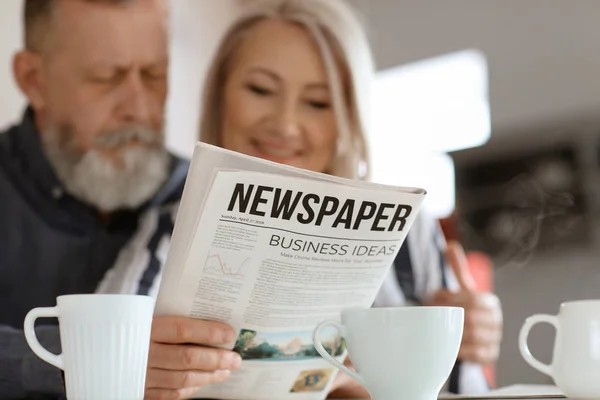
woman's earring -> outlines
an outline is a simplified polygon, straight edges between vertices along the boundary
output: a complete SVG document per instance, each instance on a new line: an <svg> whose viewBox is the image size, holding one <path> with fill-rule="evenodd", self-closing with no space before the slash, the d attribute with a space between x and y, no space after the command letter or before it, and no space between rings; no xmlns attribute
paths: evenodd
<svg viewBox="0 0 600 400"><path fill-rule="evenodd" d="M364 160L360 160L358 164L358 173L359 179L363 179L367 177L367 165L365 161Z"/></svg>

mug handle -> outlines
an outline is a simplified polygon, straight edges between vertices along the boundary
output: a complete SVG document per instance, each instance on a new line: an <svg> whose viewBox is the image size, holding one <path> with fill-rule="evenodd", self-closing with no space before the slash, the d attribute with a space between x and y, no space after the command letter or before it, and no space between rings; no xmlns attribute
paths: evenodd
<svg viewBox="0 0 600 400"><path fill-rule="evenodd" d="M530 351L527 342L530 331L533 327L535 325L539 323L547 323L553 326L558 331L559 327L558 320L556 316L544 314L536 314L526 319L520 331L519 338L519 349L523 358L531 367L551 377L552 377L551 364L544 364L535 358Z"/></svg>
<svg viewBox="0 0 600 400"><path fill-rule="evenodd" d="M366 387L366 384L361 376L344 365L330 355L323 346L320 339L320 333L322 329L328 326L334 327L344 338L346 335L346 327L337 321L330 320L326 320L317 325L317 326L313 332L313 344L318 353L323 357L323 359L335 367L341 370L362 385Z"/></svg>
<svg viewBox="0 0 600 400"><path fill-rule="evenodd" d="M59 317L59 310L57 306L53 307L35 308L29 311L24 320L24 333L28 344L34 353L40 358L46 362L64 371L64 367L62 354L56 355L45 349L39 342L35 333L35 319L42 317Z"/></svg>

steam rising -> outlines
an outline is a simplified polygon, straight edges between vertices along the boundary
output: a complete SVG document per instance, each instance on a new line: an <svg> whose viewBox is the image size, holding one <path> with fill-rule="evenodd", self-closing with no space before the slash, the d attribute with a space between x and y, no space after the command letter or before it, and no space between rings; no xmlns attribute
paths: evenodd
<svg viewBox="0 0 600 400"><path fill-rule="evenodd" d="M525 266L542 244L546 247L548 242L553 248L579 228L582 217L572 211L576 203L572 192L575 184L571 167L559 160L546 160L538 164L531 172L518 175L505 184L498 192L498 201L494 204L502 204L502 208L493 215L481 232L475 233L473 228L464 225L460 226L468 235L470 241L478 248L486 248L483 242L484 238L495 243L501 243L502 247L493 254L495 265L499 268L512 266L518 268Z"/></svg>

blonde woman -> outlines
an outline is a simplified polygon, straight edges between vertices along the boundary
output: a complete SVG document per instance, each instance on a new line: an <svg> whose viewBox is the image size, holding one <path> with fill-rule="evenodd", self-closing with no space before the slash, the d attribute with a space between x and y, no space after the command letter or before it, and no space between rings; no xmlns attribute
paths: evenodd
<svg viewBox="0 0 600 400"><path fill-rule="evenodd" d="M356 15L340 0L248 0L242 13L225 34L218 48L205 82L200 140L243 153L311 170L356 179L369 179L369 168L367 140L368 90L374 71L369 45ZM441 251L445 246L437 224L423 215L412 229L376 302L375 306L397 306L411 304L439 304L464 306L467 312L464 340L459 358L466 363L454 371L448 389L454 392L480 392L488 390L479 365L496 360L501 334L501 311L497 298L490 294L476 294L471 291L450 292L447 287L453 283L452 269L445 267ZM350 385L341 378L338 383L337 397ZM452 261L462 263L455 250ZM469 278L458 276L458 284ZM353 389L348 395L358 396Z"/></svg>
<svg viewBox="0 0 600 400"><path fill-rule="evenodd" d="M307 169L355 179L369 179L367 104L369 85L374 69L368 43L355 14L341 0L246 0L242 13L225 34L216 53L205 82L200 140L243 153ZM442 252L446 247L436 223L421 213L411 230L378 296L375 306L392 306L438 304L463 306L466 311L465 332L458 363L449 381L447 391L474 393L487 390L480 366L496 359L501 334L501 310L496 296L467 291L451 292L448 287L456 288L452 270L446 266ZM148 366L146 399L187 398L204 385L229 379L229 372L238 368L241 361L237 353L213 347L235 333L226 325L199 320L162 317L155 317ZM147 217L142 222L140 232L99 287L98 292L140 293L155 294L160 280L160 263L166 250L165 238L172 227L173 210L165 209L163 217ZM368 397L368 393L341 373L332 387L332 397ZM458 282L466 281L459 273Z"/></svg>

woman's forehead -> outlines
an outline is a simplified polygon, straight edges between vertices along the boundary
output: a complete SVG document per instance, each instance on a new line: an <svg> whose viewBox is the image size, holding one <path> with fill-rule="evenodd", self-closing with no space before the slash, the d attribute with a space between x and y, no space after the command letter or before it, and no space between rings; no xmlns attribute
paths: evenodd
<svg viewBox="0 0 600 400"><path fill-rule="evenodd" d="M266 19L259 22L248 31L236 52L235 56L234 67L248 71L255 70L269 71L283 80L290 79L300 80L314 84L327 84L327 73L318 46L308 31L300 24L274 19Z"/></svg>

